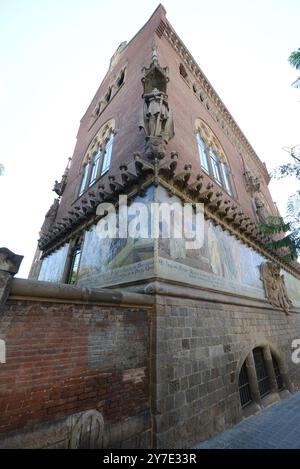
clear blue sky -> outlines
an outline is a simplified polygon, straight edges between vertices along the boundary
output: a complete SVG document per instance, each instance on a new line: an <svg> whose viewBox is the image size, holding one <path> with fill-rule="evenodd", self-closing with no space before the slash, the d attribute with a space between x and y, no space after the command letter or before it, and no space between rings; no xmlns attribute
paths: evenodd
<svg viewBox="0 0 300 469"><path fill-rule="evenodd" d="M120 43L131 38L148 19L159 3L155 0L113 0L109 2L98 0L1 0L0 5L0 160L6 167L5 176L0 178L0 211L1 217L0 244L25 257L19 275L27 276L36 245L39 230L45 214L56 195L51 191L55 179L60 179L68 158L73 153L79 121L107 71L110 58ZM291 51L299 47L300 0L209 0L164 0L168 18L234 117L260 157L270 169L289 159L282 147L300 144L299 124L300 92L289 85L299 76L288 64L287 59ZM270 186L273 197L283 213L288 195L296 189L296 181L289 179L282 182L272 182Z"/></svg>

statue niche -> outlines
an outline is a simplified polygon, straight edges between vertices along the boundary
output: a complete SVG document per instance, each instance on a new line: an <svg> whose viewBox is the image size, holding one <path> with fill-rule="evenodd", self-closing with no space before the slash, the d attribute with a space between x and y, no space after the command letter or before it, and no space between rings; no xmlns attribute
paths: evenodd
<svg viewBox="0 0 300 469"><path fill-rule="evenodd" d="M168 98L166 94L155 87L151 92L143 95L144 103L140 128L144 128L147 137L162 137L167 144L167 141L174 136L173 120L172 113L168 105Z"/></svg>
<svg viewBox="0 0 300 469"><path fill-rule="evenodd" d="M139 127L144 129L146 136L146 155L152 159L156 158L160 159L165 156L166 146L168 142L174 135L174 125L172 112L168 104L167 85L169 80L168 75L168 67L162 68L158 63L156 46L154 45L152 49L152 60L149 68L143 68L142 72L143 76L142 80L143 86L143 101L139 123Z"/></svg>
<svg viewBox="0 0 300 469"><path fill-rule="evenodd" d="M292 303L288 296L284 279L284 275L280 275L280 267L272 262L265 262L260 265L261 279L263 283L266 297L271 305L275 307L283 310L288 316L289 310L292 305Z"/></svg>

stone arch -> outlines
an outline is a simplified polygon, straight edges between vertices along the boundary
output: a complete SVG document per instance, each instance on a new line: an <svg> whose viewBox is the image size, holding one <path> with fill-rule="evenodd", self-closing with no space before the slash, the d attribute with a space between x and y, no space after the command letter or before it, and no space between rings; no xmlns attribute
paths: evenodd
<svg viewBox="0 0 300 469"><path fill-rule="evenodd" d="M247 344L247 351L243 352L243 353L239 359L236 369L234 382L238 384L238 379L240 371L242 367L248 356L252 353L255 348L269 346L269 344L266 338L262 338L261 340L254 342L253 341L249 347L248 342Z"/></svg>
<svg viewBox="0 0 300 469"><path fill-rule="evenodd" d="M218 138L207 123L202 119L200 118L196 118L195 123L195 128L196 132L198 132L208 148L212 148L212 150L216 153L218 157L222 160L229 166L228 160L225 153L223 148Z"/></svg>
<svg viewBox="0 0 300 469"><path fill-rule="evenodd" d="M268 395L269 403L273 402L276 400L280 399L278 392L282 391L284 389L291 390L291 384L287 376L286 368L281 354L277 347L272 344L264 337L252 342L247 351L243 352L237 364L234 382L236 386L236 392L240 391L239 384L239 378L243 365L246 364L253 404L256 404L257 410L261 407L261 399ZM263 388L260 388L258 384L257 370L253 353L254 350L260 348L262 352L264 365L269 388L268 393L262 394ZM280 374L283 382L283 389L280 389L277 380L274 367L273 357L275 358L278 365ZM241 404L241 395L239 395L240 402Z"/></svg>
<svg viewBox="0 0 300 469"><path fill-rule="evenodd" d="M83 166L90 160L98 149L103 147L106 143L108 140L111 133L115 133L115 126L116 128L115 119L111 118L104 123L93 138L89 144L84 157L82 165Z"/></svg>
<svg viewBox="0 0 300 469"><path fill-rule="evenodd" d="M274 356L277 362L281 376L283 381L284 387L286 390L291 391L293 390L293 386L288 376L287 368L281 352L279 350L274 344L269 344L271 355Z"/></svg>
<svg viewBox="0 0 300 469"><path fill-rule="evenodd" d="M252 348L249 352L249 349L243 353L240 357L237 364L234 376L234 380L233 382L238 384L238 380L241 369L246 360L248 356L252 351Z"/></svg>

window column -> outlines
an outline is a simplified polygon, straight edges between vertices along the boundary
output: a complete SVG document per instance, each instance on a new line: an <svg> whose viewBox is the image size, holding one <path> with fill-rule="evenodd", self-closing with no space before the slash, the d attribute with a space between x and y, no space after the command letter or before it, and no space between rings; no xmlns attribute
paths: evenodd
<svg viewBox="0 0 300 469"><path fill-rule="evenodd" d="M247 370L249 383L252 397L254 402L260 406L261 406L261 398L258 384L254 359L252 352L247 356L247 357L245 361L246 363Z"/></svg>
<svg viewBox="0 0 300 469"><path fill-rule="evenodd" d="M278 389L276 377L273 365L273 362L271 353L270 348L269 346L265 346L263 349L263 353L267 374L269 378L271 392L276 393L278 392Z"/></svg>
<svg viewBox="0 0 300 469"><path fill-rule="evenodd" d="M78 274L81 255L82 247L82 238L78 238L71 244L65 271L65 283L71 284L75 284L76 283Z"/></svg>
<svg viewBox="0 0 300 469"><path fill-rule="evenodd" d="M109 169L111 160L112 148L113 144L114 134L112 133L109 138L105 146L103 160L103 162L101 170L101 176L105 174Z"/></svg>

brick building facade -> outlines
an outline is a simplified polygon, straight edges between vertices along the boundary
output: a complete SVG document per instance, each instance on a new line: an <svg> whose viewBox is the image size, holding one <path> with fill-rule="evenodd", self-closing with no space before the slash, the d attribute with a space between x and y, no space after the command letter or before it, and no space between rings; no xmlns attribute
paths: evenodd
<svg viewBox="0 0 300 469"><path fill-rule="evenodd" d="M71 165L54 189L58 197L46 215L29 280L12 279L17 261L6 249L0 254L1 296L0 338L6 345L6 362L0 365L1 398L0 447L146 447L169 448L188 447L227 428L246 416L298 389L300 384L299 366L291 362L291 345L300 335L300 272L298 263L288 263L266 250L264 237L256 227L270 215L279 215L268 189L268 172L209 82L166 18L166 13L161 4L145 25L129 43L122 43L112 58L108 72L81 121ZM127 195L130 201L149 205L153 202L204 204L203 244L194 251L177 239L152 239L141 236L105 240L99 236L99 225L103 219L98 206L110 202L121 212L118 195ZM92 437L85 434L89 425L93 428ZM167 220L161 220L160 230Z"/></svg>

